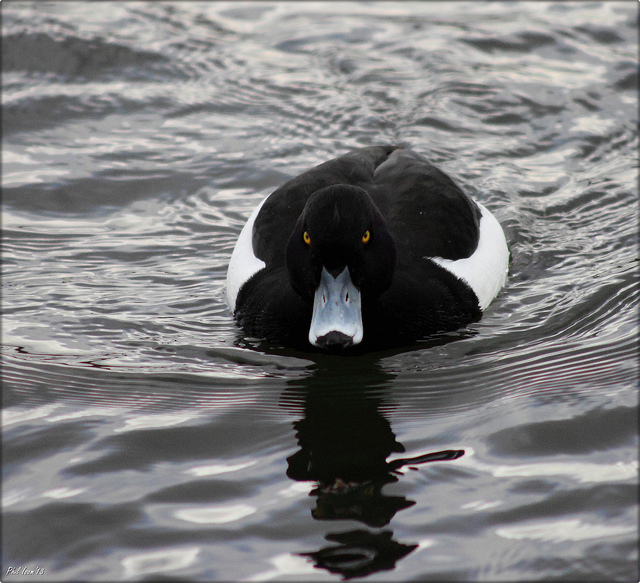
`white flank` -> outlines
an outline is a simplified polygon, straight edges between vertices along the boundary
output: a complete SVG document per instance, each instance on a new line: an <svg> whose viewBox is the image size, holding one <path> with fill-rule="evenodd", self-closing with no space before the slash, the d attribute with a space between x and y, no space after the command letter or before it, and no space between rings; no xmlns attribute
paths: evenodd
<svg viewBox="0 0 640 583"><path fill-rule="evenodd" d="M482 213L480 224L480 236L476 251L468 258L457 260L451 260L438 257L431 258L434 262L443 267L468 284L478 297L480 308L484 311L495 297L506 282L508 270L509 252L504 233L501 226L492 214L481 204L476 202Z"/></svg>
<svg viewBox="0 0 640 583"><path fill-rule="evenodd" d="M227 301L233 314L235 307L237 296L242 285L256 273L267 265L261 260L255 256L252 243L254 222L262 206L268 197L266 197L253 212L241 232L231 256L228 269L226 284Z"/></svg>

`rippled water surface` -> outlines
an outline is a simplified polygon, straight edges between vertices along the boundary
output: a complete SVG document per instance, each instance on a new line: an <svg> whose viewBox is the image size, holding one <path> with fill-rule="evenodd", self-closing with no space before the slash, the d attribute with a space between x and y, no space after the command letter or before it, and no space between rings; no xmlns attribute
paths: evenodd
<svg viewBox="0 0 640 583"><path fill-rule="evenodd" d="M3 580L59 580L337 580L354 577L375 580L638 580L637 425L638 194L637 189L637 2L508 3L267 3L3 2L2 6L3 356ZM479 324L404 350L348 358L295 352L241 336L224 301L225 271L235 240L254 206L289 177L352 148L387 142L405 144L428 156L494 213L505 228L511 251L510 280Z"/></svg>

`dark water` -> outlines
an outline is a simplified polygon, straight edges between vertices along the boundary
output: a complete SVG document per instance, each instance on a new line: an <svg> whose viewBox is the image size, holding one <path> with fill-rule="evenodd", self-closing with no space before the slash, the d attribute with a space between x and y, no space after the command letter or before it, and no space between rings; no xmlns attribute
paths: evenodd
<svg viewBox="0 0 640 583"><path fill-rule="evenodd" d="M638 189L637 184L637 3L163 3L3 2L3 537L2 580L338 580L354 576L374 580L567 580L638 581L637 430ZM253 207L288 177L352 148L385 142L402 142L429 156L497 215L505 229L512 253L510 281L478 325L406 350L348 358L297 353L241 337L223 300L226 266L236 238Z"/></svg>

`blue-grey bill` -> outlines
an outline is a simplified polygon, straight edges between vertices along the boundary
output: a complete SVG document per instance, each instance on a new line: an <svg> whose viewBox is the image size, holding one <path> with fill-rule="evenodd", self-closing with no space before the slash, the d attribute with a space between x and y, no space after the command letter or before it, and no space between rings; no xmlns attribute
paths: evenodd
<svg viewBox="0 0 640 583"><path fill-rule="evenodd" d="M352 282L349 271L347 266L335 279L323 266L320 283L315 293L312 319L309 332L309 341L313 346L322 346L322 338L333 332L340 333L350 339L350 345L361 343L363 336L363 330L360 292Z"/></svg>

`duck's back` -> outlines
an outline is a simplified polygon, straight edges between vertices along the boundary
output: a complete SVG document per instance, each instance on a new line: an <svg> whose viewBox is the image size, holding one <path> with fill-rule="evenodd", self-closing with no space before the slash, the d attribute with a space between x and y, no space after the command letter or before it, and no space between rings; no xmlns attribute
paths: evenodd
<svg viewBox="0 0 640 583"><path fill-rule="evenodd" d="M371 196L383 215L395 240L399 255L409 258L438 257L454 260L470 257L478 243L480 211L476 205L449 177L434 166L425 158L410 150L396 149L376 168L370 190Z"/></svg>

